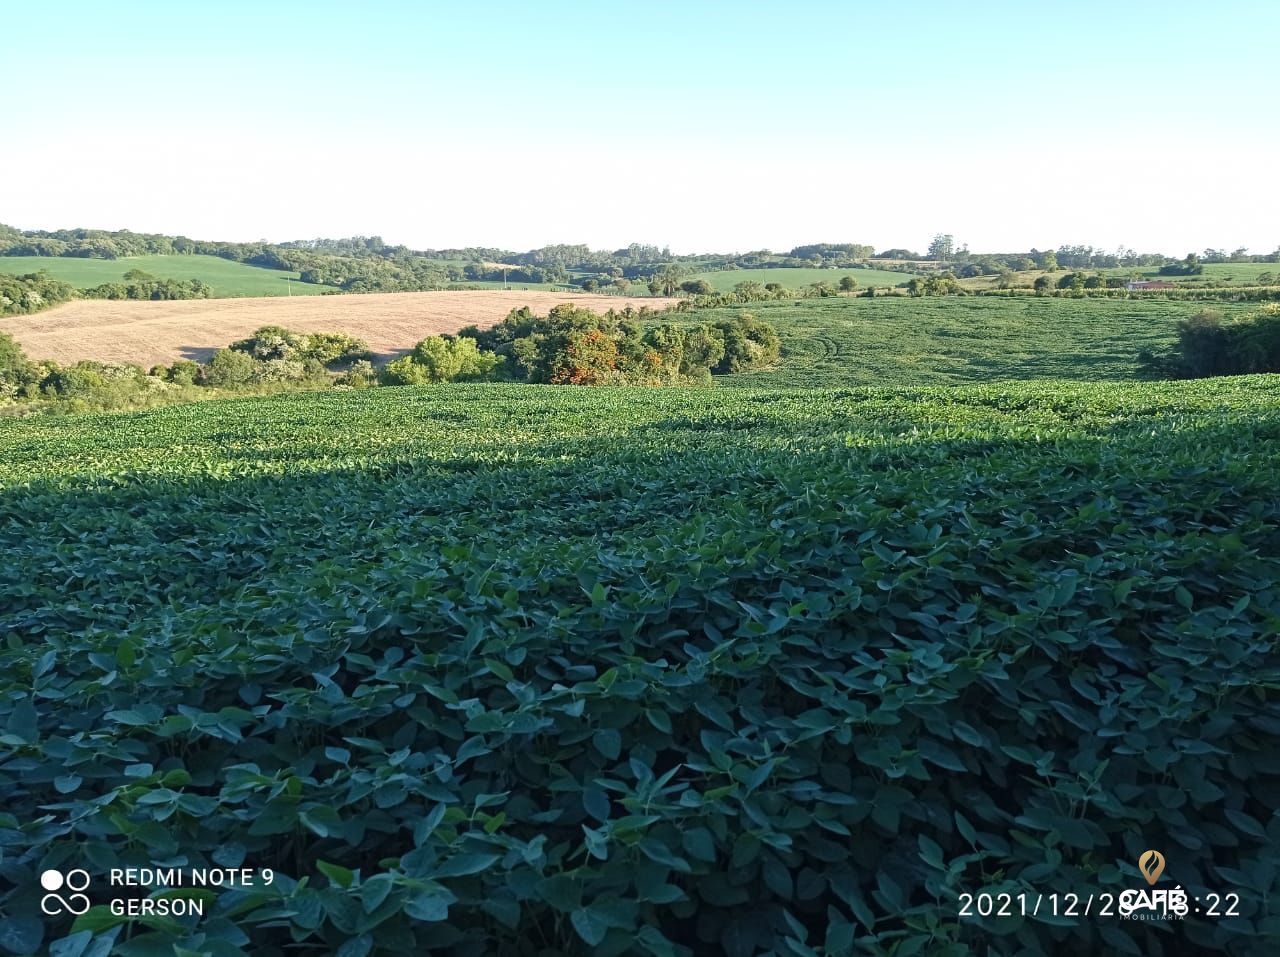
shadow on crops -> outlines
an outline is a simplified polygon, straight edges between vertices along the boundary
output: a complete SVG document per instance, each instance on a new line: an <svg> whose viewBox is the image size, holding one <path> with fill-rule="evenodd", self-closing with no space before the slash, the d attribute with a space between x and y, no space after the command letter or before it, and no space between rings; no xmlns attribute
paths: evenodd
<svg viewBox="0 0 1280 957"><path fill-rule="evenodd" d="M96 678L88 644L114 654L123 635L135 636L152 696L172 715L180 698L208 714L260 700L278 715L287 696L301 697L280 733L247 726L243 742L193 736L183 755L210 791L227 783L229 765L251 762L289 777L301 751L362 769L372 760L355 741L402 742L405 753L455 755L467 732L442 704L416 702L408 724L401 706L373 701L388 652L440 654L389 693L435 681L463 699L510 711L514 686L531 688L555 730L512 734L502 761L461 765L469 793L511 800L505 833L552 835L552 843L581 841L584 799L574 788L598 776L630 782L636 753L683 781L710 750L769 776L752 785L772 809L796 810L799 863L816 874L842 861L881 921L898 920L900 908L873 897L877 868L891 870L914 900L925 900L918 833L956 857L970 848L951 827L957 810L978 822L987 865L1021 868L1042 858L1012 849L1006 835L1030 826L1067 832L1066 867L1085 856L1130 862L1150 843L1176 850L1131 823L1159 812L1143 785L1183 808L1181 780L1161 783L1126 737L1111 777L1140 796L1101 809L1044 816L1051 783L1012 751L1041 754L1068 787L1098 763L1096 737L1082 729L1102 709L1075 688L1123 674L1132 689L1145 683L1149 632L1185 618L1171 585L1181 580L1197 612L1218 621L1266 621L1275 611L1280 442L1229 422L1167 433L1058 439L900 439L850 447L836 441L825 416L791 426L754 415L758 429L692 432L673 416L610 435L548 435L503 449L500 423L458 448L415 446L411 428L397 423L349 448L282 431L261 449L239 449L226 421L256 408L239 403L202 436L218 465L249 470L235 474L142 456L152 469L66 483L38 481L0 493L0 631L30 643L22 653L36 662L51 634L63 645L56 669ZM1136 695L1148 715L1196 702L1149 732L1249 742L1266 736L1248 725L1276 671L1275 655L1258 654L1233 682L1207 690L1200 661L1228 673L1202 630L1170 694ZM413 828L440 799L413 793L400 812L348 797L342 813L379 821L357 848L313 837L266 836L254 850L256 864L315 874L317 858L352 867L409 852ZM1212 796L1179 812L1178 878L1185 886L1238 854ZM1275 775L1248 768L1254 754L1241 744L1243 772L1202 750L1178 762L1233 787L1229 799L1262 820ZM899 694L910 703L888 721L769 750L803 718L822 724L851 702L879 709ZM117 765L171 754L149 727L102 725L92 743ZM855 840L823 837L810 808L840 798L890 807L892 818L861 816ZM1014 647L970 649L967 634L936 625L992 613L1024 616ZM1097 555L1111 563L1078 585L1066 607L1036 617L1019 609ZM23 819L63 799L44 766L7 794ZM594 679L608 666L639 675L570 712L555 689ZM947 740L923 779L895 774L926 738ZM1053 635L1069 610L1083 627L1115 640L1105 649ZM186 644L203 655L177 689L162 655ZM609 719L626 745L612 759L583 741ZM732 837L753 825L712 805L730 831L711 872L728 867ZM507 649L521 650L518 684L487 670ZM818 883L809 919L819 928L839 899ZM219 807L207 844L247 828ZM977 668L983 656L990 681L966 685L945 668ZM1120 576L1141 578L1126 606L1110 601ZM676 938L697 941L684 916L662 923ZM688 682L695 645L713 674ZM75 709L63 705L57 719L64 739L75 729ZM561 821L530 821L546 804L568 808ZM789 618L762 639L739 627ZM464 921L480 912L469 898L450 915ZM337 785L307 783L305 793L343 794ZM153 828L181 835L183 814ZM675 819L701 828L701 805ZM361 458L342 468L317 465L346 455ZM47 728L57 698L40 700ZM550 765L567 791L548 790ZM887 768L897 776L872 780L868 768ZM319 686L339 691L333 712ZM1170 469L1183 458L1211 467ZM1224 618L1243 596L1253 604Z"/></svg>
<svg viewBox="0 0 1280 957"><path fill-rule="evenodd" d="M1262 554L1280 552L1272 504L1260 526L1258 502L1273 502L1280 429L1273 420L1252 432L1234 423L1164 432L1121 422L1093 436L1044 440L997 438L946 440L906 435L911 422L881 423L857 445L831 439L818 448L795 447L795 437L765 417L748 416L757 428L740 431L733 421L699 431L682 416L639 425L621 435L552 437L520 443L473 439L460 451L421 447L410 433L372 447L348 449L306 436L244 448L222 421L204 437L209 459L227 471L174 467L62 483L40 480L0 493L0 544L8 557L0 572L0 630L15 628L34 610L63 604L100 608L102 626L124 628L182 596L183 617L219 604L231 609L245 586L276 594L281 607L304 604L310 566L331 562L326 588L406 560L431 562L446 548L497 548L498 560L540 562L539 555L572 555L589 571L607 555L625 553L643 565L663 549L717 540L716 552L732 555L735 535L766 529L763 539L817 547L876 526L887 540L913 525L976 521L996 529L1017 516L1034 515L1038 554L1098 553L1119 521L1146 524L1153 537L1192 528L1211 536L1249 525ZM1096 527L1078 517L1092 503L1110 498L1116 503ZM657 580L680 572L660 565L651 569ZM296 582L303 591L276 588L279 578ZM802 550L792 560L799 575L807 562ZM322 464L336 457L352 461L341 469ZM809 426L822 435L829 425L820 418ZM1239 454L1249 467L1225 468ZM78 615L81 625L95 620L97 612Z"/></svg>

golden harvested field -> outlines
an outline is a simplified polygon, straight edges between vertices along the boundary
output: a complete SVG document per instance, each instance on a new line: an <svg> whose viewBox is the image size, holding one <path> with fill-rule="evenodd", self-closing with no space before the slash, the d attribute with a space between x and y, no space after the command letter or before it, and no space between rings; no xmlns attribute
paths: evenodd
<svg viewBox="0 0 1280 957"><path fill-rule="evenodd" d="M145 368L183 358L205 361L215 351L269 324L304 332L325 331L348 333L366 340L375 354L384 359L406 351L426 335L455 332L468 325L488 326L499 322L512 309L527 305L540 315L562 301L602 311L627 305L661 308L676 300L653 297L636 298L537 291L481 290L347 295L160 301L78 300L41 313L0 319L0 330L12 333L31 359L51 359L64 364L83 359L137 363Z"/></svg>

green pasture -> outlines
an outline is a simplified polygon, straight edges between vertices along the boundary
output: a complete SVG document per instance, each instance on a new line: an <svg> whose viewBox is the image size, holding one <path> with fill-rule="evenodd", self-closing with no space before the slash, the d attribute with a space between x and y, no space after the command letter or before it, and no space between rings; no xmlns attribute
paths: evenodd
<svg viewBox="0 0 1280 957"><path fill-rule="evenodd" d="M80 288L120 281L130 269L139 269L160 279L199 279L209 284L218 298L320 294L331 287L299 282L297 273L263 268L208 255L146 255L113 260L30 256L0 257L0 272L19 275L44 270L54 277Z"/></svg>

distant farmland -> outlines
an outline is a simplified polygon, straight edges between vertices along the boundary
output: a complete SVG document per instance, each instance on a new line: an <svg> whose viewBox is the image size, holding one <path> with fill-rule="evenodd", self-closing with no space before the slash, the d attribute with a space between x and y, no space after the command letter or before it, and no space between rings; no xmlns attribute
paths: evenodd
<svg viewBox="0 0 1280 957"><path fill-rule="evenodd" d="M0 257L0 273L19 275L45 270L51 276L80 288L120 281L128 270L137 269L161 279L198 279L210 284L216 297L239 297L313 295L325 292L333 287L298 282L298 273L249 265L209 255L147 255L113 260L38 256Z"/></svg>
<svg viewBox="0 0 1280 957"><path fill-rule="evenodd" d="M1197 275L1179 276L1160 275L1158 267L1141 267L1137 269L1122 268L1102 270L1107 275L1127 276L1135 272L1141 273L1141 279L1152 280L1158 279L1178 283L1194 284L1212 282L1230 285L1259 285L1259 277L1270 275L1270 284L1275 284L1275 277L1280 276L1280 264L1272 263L1203 263L1203 272Z"/></svg>
<svg viewBox="0 0 1280 957"><path fill-rule="evenodd" d="M1065 276L1076 271L1089 275L1099 273L1107 277L1145 281L1158 280L1192 288L1219 286L1232 287L1280 284L1280 264L1272 263L1204 263L1202 273L1193 275L1161 275L1159 266L1111 267L1106 268L1082 267L1075 268L1061 267L1052 273L1041 269L1013 273L1014 286L1031 288L1038 277L1047 276L1054 285ZM998 275L986 275L961 280L961 285L971 290L995 288L999 281Z"/></svg>
<svg viewBox="0 0 1280 957"><path fill-rule="evenodd" d="M527 305L540 314L566 300L601 312L629 304L661 308L676 300L563 293L485 290L349 295L289 299L261 298L159 301L76 300L43 313L0 320L0 330L12 333L32 359L52 359L64 364L87 358L112 362L133 362L148 367L182 358L205 360L215 351L265 325L280 325L294 330L345 332L365 339L382 359L403 352L427 335L454 332L470 324L485 326L498 322L512 309Z"/></svg>
<svg viewBox="0 0 1280 957"><path fill-rule="evenodd" d="M856 279L860 290L873 285L878 287L893 286L910 281L914 274L883 270L846 268L841 269L777 267L772 268L725 270L699 273L695 278L705 279L717 291L731 291L736 284L746 281L753 281L761 284L778 283L789 289L799 289L817 282L828 282L834 287L844 275L849 275Z"/></svg>

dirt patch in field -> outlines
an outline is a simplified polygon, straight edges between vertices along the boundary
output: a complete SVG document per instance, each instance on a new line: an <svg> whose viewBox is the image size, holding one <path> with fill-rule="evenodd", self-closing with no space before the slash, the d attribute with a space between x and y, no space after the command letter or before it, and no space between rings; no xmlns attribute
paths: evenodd
<svg viewBox="0 0 1280 957"><path fill-rule="evenodd" d="M661 308L676 300L532 291L483 290L322 296L163 301L78 300L35 315L8 317L0 322L0 330L11 332L31 359L51 359L64 364L83 359L138 363L145 368L183 358L205 361L214 352L268 324L305 332L327 331L348 333L366 340L375 354L384 359L404 352L427 335L455 332L468 325L489 326L501 321L511 309L527 305L540 315L562 301L602 311L631 305Z"/></svg>

